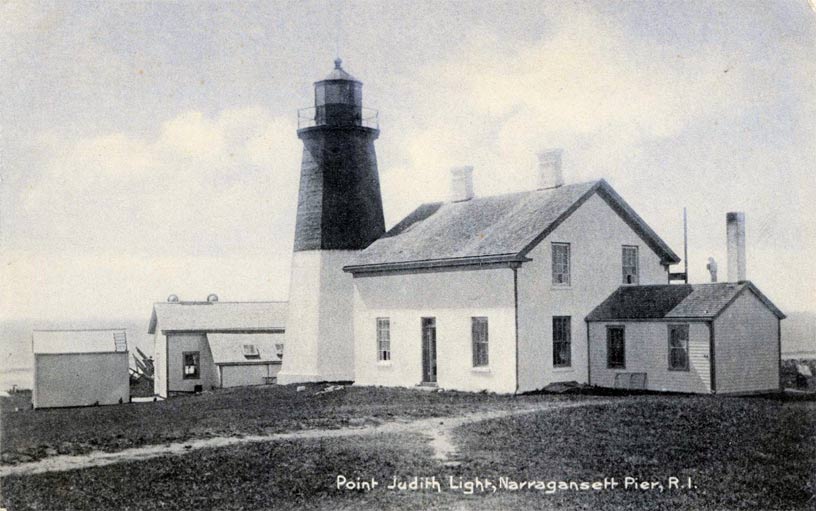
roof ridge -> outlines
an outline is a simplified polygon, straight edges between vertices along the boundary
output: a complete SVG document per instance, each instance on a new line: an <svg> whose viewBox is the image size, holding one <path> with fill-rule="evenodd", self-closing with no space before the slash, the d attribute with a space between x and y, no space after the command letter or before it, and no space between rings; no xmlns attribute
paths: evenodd
<svg viewBox="0 0 816 511"><path fill-rule="evenodd" d="M556 187L541 189L537 188L535 189L521 190L489 195L477 196L465 201L455 201L447 200L422 203L420 206L436 204L450 205L455 204L466 204L473 201L495 198L506 197L514 195L519 195L559 191L568 188L589 185L596 185L602 181L606 182L602 179L597 179L579 182L566 184Z"/></svg>
<svg viewBox="0 0 816 511"><path fill-rule="evenodd" d="M114 327L110 328L60 328L38 329L32 329L32 332L94 332L117 331L125 331L128 329L125 327Z"/></svg>
<svg viewBox="0 0 816 511"><path fill-rule="evenodd" d="M154 302L154 305L164 304L173 305L200 305L235 304L248 304L252 303L259 304L288 303L288 300L255 301L222 301L220 300L215 302L199 301L184 301L174 302L160 301Z"/></svg>

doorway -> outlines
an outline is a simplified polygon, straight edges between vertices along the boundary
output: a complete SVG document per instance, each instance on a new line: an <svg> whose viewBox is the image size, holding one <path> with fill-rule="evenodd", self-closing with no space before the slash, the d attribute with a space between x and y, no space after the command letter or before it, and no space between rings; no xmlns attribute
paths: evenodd
<svg viewBox="0 0 816 511"><path fill-rule="evenodd" d="M421 322L422 328L422 383L436 383L437 379L436 333L436 321L434 317L422 318Z"/></svg>

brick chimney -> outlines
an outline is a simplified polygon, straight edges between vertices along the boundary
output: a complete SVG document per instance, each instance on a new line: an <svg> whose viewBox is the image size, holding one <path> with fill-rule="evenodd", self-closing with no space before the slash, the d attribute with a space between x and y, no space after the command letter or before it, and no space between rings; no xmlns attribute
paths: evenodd
<svg viewBox="0 0 816 511"><path fill-rule="evenodd" d="M553 149L538 152L538 189L548 189L560 187L564 184L562 169L562 149Z"/></svg>
<svg viewBox="0 0 816 511"><path fill-rule="evenodd" d="M473 186L473 180L472 176L473 170L472 166L451 167L451 200L454 202L460 202L469 200L474 197Z"/></svg>
<svg viewBox="0 0 816 511"><path fill-rule="evenodd" d="M746 280L746 259L745 236L745 216L744 212L728 212L726 216L727 224L727 273L729 282L737 282Z"/></svg>

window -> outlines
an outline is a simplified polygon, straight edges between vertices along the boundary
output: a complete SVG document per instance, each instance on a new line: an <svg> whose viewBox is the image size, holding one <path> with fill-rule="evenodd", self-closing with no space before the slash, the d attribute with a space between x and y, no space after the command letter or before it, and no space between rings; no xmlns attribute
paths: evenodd
<svg viewBox="0 0 816 511"><path fill-rule="evenodd" d="M260 354L258 349L255 344L242 344L242 351L245 358L250 359L260 358Z"/></svg>
<svg viewBox="0 0 816 511"><path fill-rule="evenodd" d="M554 286L570 286L570 245L567 243L552 243L552 282Z"/></svg>
<svg viewBox="0 0 816 511"><path fill-rule="evenodd" d="M625 368L625 335L623 326L607 326L607 365L609 369L620 368Z"/></svg>
<svg viewBox="0 0 816 511"><path fill-rule="evenodd" d="M488 321L486 317L472 317L472 341L473 363L473 367L479 367L488 366L489 362L488 347Z"/></svg>
<svg viewBox="0 0 816 511"><path fill-rule="evenodd" d="M378 361L391 361L390 338L390 318L377 318L377 339Z"/></svg>
<svg viewBox="0 0 816 511"><path fill-rule="evenodd" d="M282 343L276 343L275 345L276 351L278 358L282 360L284 352L284 344Z"/></svg>
<svg viewBox="0 0 816 511"><path fill-rule="evenodd" d="M552 324L553 329L552 333L553 337L553 367L567 367L571 366L571 316L554 316Z"/></svg>
<svg viewBox="0 0 816 511"><path fill-rule="evenodd" d="M639 276L638 246L622 246L622 280L623 284L638 284Z"/></svg>
<svg viewBox="0 0 816 511"><path fill-rule="evenodd" d="M669 325L668 330L668 352L669 356L668 365L668 370L683 371L689 371L688 351L689 329L689 325Z"/></svg>
<svg viewBox="0 0 816 511"><path fill-rule="evenodd" d="M199 352L183 352L183 379L199 379L200 373Z"/></svg>

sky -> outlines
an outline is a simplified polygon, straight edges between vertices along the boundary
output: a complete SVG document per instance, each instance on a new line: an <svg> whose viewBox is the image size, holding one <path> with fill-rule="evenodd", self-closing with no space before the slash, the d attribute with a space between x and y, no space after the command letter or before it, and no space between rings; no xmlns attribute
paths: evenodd
<svg viewBox="0 0 816 511"><path fill-rule="evenodd" d="M682 208L688 207L690 282L707 282L706 261L712 255L726 275L725 213L746 212L748 277L785 311L816 311L816 178L816 15L807 1L530 2L313 2L35 2L10 0L0 6L0 319L69 319L150 316L151 304L173 294L192 301L216 292L222 300L287 299L302 144L296 136L296 109L312 106L312 83L330 72L339 53L345 69L364 82L364 104L380 111L381 136L376 143L387 227L422 203L447 198L450 166L473 165L477 196L535 188L535 152L545 148L562 148L567 183L605 178L679 255L683 253Z"/></svg>

